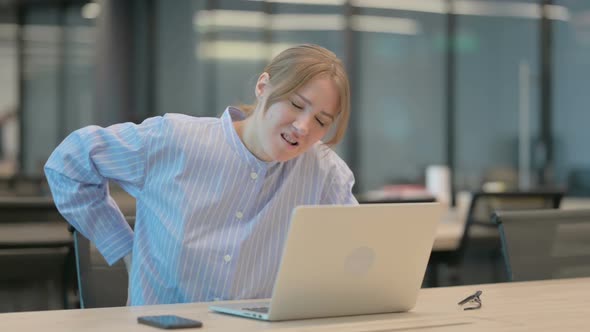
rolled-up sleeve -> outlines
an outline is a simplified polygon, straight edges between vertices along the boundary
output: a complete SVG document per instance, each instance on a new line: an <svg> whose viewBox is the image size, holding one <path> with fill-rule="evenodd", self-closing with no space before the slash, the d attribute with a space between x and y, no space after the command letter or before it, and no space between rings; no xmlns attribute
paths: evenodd
<svg viewBox="0 0 590 332"><path fill-rule="evenodd" d="M69 135L53 152L45 165L45 173L57 208L69 223L93 242L109 264L113 264L132 250L133 242L133 232L116 204L108 193L108 180L115 181L133 196L137 196L143 186L146 174L146 163L151 133L159 127L162 121L162 117L156 117L145 120L142 124L125 123L114 125L106 128L91 126L80 129Z"/></svg>

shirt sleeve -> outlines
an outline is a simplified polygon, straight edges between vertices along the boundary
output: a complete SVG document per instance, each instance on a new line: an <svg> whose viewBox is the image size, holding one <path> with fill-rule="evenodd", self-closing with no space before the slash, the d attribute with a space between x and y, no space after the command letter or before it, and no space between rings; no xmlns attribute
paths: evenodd
<svg viewBox="0 0 590 332"><path fill-rule="evenodd" d="M99 251L111 265L130 252L133 245L133 233L119 208L108 192L108 180L114 181L135 197L142 188L146 174L146 153L150 133L162 123L162 117L156 117L145 120L142 124L124 123L105 128L91 126L80 129L69 135L53 152L45 165L45 173L56 205L59 211L70 224L95 244Z"/></svg>
<svg viewBox="0 0 590 332"><path fill-rule="evenodd" d="M355 182L354 176L351 170L342 161L340 166L339 164L331 173L332 177L331 180L323 192L321 204L332 205L357 205L359 204L352 192L352 189Z"/></svg>

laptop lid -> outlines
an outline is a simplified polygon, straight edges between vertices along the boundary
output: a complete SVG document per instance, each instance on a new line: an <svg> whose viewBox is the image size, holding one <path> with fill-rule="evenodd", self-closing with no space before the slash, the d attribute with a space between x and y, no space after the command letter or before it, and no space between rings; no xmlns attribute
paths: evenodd
<svg viewBox="0 0 590 332"><path fill-rule="evenodd" d="M408 204L373 204L350 206L301 206L294 209L268 313L264 315L245 315L251 317L272 320L283 320L407 311L414 307L432 247L437 225L443 212L440 203L412 203ZM235 313L234 309L224 312Z"/></svg>

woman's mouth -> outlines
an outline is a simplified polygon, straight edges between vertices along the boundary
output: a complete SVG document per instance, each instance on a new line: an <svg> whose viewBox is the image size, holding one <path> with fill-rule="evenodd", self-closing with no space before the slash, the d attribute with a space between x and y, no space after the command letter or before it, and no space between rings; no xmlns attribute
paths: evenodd
<svg viewBox="0 0 590 332"><path fill-rule="evenodd" d="M282 133L281 136L287 143L293 146L297 146L299 143L293 138L290 135Z"/></svg>

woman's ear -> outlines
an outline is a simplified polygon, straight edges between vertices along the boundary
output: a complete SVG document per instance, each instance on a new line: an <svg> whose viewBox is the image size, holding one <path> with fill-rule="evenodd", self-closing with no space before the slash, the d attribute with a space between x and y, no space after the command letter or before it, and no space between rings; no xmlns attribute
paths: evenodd
<svg viewBox="0 0 590 332"><path fill-rule="evenodd" d="M263 97L265 93L268 89L270 77L268 73L267 72L263 72L259 77L255 88L255 94L257 99L259 99Z"/></svg>

